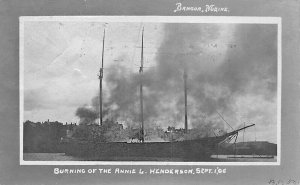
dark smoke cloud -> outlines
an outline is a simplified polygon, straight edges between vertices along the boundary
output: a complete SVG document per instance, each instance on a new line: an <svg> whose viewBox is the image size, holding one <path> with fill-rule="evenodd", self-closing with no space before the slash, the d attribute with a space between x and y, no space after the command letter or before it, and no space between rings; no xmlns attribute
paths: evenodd
<svg viewBox="0 0 300 185"><path fill-rule="evenodd" d="M138 74L138 70L133 72L118 65L111 66L113 70L105 71L104 79L108 87L104 94L104 104L105 116L124 121L128 124L138 123L140 119L139 102L139 85L141 79L144 85L144 118L146 123L157 123L164 127L170 125L183 127L184 117L183 69L186 68L188 75L188 108L189 124L196 128L210 127L208 130L212 128L224 128L224 123L216 113L219 111L226 115L234 116L234 104L237 96L244 96L248 94L260 96L264 96L265 100L272 101L276 93L276 88L277 84L276 77L277 66L276 41L276 26L272 25L250 25L246 24L234 25L228 25L233 31L229 33L232 37L236 48L228 48L221 58L216 52L214 58L213 62L207 46L212 42L216 42L222 33L222 26L215 24L166 24L164 38L156 56L156 68L145 69L142 77ZM96 112L99 112L98 96L93 99L93 105ZM217 43L225 45L227 43Z"/></svg>
<svg viewBox="0 0 300 185"><path fill-rule="evenodd" d="M80 124L93 124L96 119L98 116L97 112L91 108L83 107L79 107L76 111L76 117L77 115L80 119Z"/></svg>

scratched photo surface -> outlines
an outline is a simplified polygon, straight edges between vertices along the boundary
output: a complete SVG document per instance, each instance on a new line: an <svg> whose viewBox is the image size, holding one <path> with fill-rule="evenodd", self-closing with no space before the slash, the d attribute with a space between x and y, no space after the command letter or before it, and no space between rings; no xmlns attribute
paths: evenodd
<svg viewBox="0 0 300 185"><path fill-rule="evenodd" d="M180 162L277 162L278 127L277 113L278 103L278 24L208 23L117 22L85 21L41 21L23 21L23 55L23 99L24 104L21 125L23 129L23 142L21 146L24 161L157 161Z"/></svg>

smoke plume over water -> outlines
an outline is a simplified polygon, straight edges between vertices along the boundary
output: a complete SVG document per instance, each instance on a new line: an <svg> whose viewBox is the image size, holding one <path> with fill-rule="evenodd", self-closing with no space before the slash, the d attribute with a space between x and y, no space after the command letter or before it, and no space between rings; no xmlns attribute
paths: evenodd
<svg viewBox="0 0 300 185"><path fill-rule="evenodd" d="M140 121L139 96L139 84L143 82L144 98L144 115L145 125L157 124L163 127L172 126L184 127L184 95L183 72L186 68L187 75L188 109L188 118L190 127L199 128L209 127L208 130L215 128L224 129L224 121L218 116L217 111L232 121L238 121L236 113L238 100L250 97L258 97L265 102L273 102L276 97L276 91L277 83L276 79L277 63L276 26L268 25L186 24L165 24L164 37L156 55L156 61L152 61L154 67L144 69L143 75L116 64L110 65L111 70L104 71L104 80L107 86L104 92L104 119L112 118L128 125L138 125ZM92 108L78 108L76 115L88 122L92 122L97 119L99 110L99 96L92 98ZM265 114L248 111L246 117L251 114ZM233 123L237 127L241 123ZM147 47L147 39L144 43ZM147 28L144 33L147 34Z"/></svg>

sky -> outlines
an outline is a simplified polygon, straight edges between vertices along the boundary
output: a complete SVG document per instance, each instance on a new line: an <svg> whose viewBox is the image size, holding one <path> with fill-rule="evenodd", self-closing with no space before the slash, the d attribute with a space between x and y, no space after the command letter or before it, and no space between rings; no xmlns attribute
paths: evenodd
<svg viewBox="0 0 300 185"><path fill-rule="evenodd" d="M126 125L135 125L139 123L139 85L142 79L144 87L144 109L145 125L159 125L163 128L170 126L183 127L184 120L183 83L183 69L187 69L188 105L189 128L202 128L219 129L231 131L230 127L221 119L218 113L234 128L239 128L245 124L256 123L255 127L247 129L244 137L246 141L263 140L277 143L276 113L277 107L277 25L248 24L177 23L143 23L139 22L118 23L55 21L25 21L24 26L24 120L39 121L47 120L65 122L80 122L80 117L76 116L76 111L81 107L99 112L98 100L99 88L99 81L98 77L101 60L103 33L105 28L104 67L103 89L104 97L104 118L112 118ZM144 27L144 72L142 76L138 74L140 65L142 31Z"/></svg>

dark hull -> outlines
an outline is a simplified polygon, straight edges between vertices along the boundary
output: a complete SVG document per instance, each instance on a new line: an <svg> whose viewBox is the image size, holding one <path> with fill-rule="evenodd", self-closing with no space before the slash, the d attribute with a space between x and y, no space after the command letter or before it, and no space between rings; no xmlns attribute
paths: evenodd
<svg viewBox="0 0 300 185"><path fill-rule="evenodd" d="M214 151L217 149L217 144L224 140L226 137L209 137L201 139L195 140L191 140L172 142L156 142L134 143L119 142L101 143L96 143L84 141L79 141L71 140L63 144L64 151L66 155L72 155L70 156L80 157L84 160L111 161L205 161L209 160L212 153Z"/></svg>

